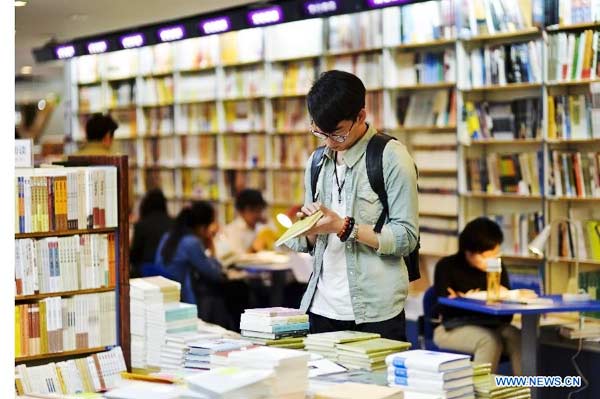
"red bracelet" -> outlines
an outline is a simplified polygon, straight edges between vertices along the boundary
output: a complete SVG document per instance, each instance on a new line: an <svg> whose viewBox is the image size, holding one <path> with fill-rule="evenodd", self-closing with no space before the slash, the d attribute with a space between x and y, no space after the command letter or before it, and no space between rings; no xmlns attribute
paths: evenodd
<svg viewBox="0 0 600 399"><path fill-rule="evenodd" d="M344 224L341 230L337 233L337 236L341 241L341 237L342 238L349 227L350 226L351 218L349 217L345 217Z"/></svg>

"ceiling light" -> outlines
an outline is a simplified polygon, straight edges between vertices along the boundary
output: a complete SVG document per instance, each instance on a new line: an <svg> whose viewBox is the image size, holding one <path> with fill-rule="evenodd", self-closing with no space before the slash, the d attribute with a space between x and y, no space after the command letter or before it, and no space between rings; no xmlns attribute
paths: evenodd
<svg viewBox="0 0 600 399"><path fill-rule="evenodd" d="M27 5L27 1L15 1L14 6L17 7L22 7Z"/></svg>
<svg viewBox="0 0 600 399"><path fill-rule="evenodd" d="M32 66L23 66L20 71L22 75L28 75L32 73Z"/></svg>

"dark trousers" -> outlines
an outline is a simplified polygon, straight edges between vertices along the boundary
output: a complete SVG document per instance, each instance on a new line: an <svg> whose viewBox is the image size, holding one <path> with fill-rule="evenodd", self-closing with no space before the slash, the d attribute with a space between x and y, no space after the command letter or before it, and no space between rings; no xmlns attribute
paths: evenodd
<svg viewBox="0 0 600 399"><path fill-rule="evenodd" d="M402 341L406 341L406 333L405 314L404 309L400 314L390 319L384 321L358 324L354 321L344 321L332 319L309 312L310 334L318 333L347 330L374 333L378 333L384 338Z"/></svg>

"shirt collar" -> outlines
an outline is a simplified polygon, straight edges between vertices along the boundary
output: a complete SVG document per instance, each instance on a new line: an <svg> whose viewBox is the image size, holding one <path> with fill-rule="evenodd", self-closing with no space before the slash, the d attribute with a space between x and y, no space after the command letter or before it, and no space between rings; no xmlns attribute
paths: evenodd
<svg viewBox="0 0 600 399"><path fill-rule="evenodd" d="M366 148L370 140L377 132L375 128L371 124L367 124L367 130L365 134L350 148L344 153L343 159L345 164L350 168L354 166L360 159L366 151ZM333 159L334 151L328 148L327 147L325 154L328 158Z"/></svg>

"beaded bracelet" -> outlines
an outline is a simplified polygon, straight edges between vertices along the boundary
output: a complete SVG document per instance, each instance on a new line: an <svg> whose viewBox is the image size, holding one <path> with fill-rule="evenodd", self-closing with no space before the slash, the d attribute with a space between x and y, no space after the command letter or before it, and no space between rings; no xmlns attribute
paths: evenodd
<svg viewBox="0 0 600 399"><path fill-rule="evenodd" d="M346 242L350 236L354 228L355 223L355 219L351 217L346 217L344 225L344 227L338 234L338 238L339 238L341 242Z"/></svg>

